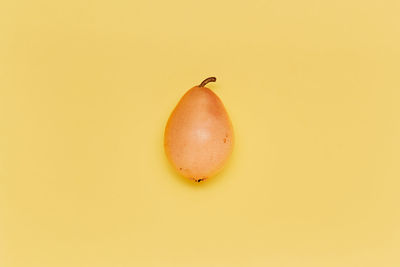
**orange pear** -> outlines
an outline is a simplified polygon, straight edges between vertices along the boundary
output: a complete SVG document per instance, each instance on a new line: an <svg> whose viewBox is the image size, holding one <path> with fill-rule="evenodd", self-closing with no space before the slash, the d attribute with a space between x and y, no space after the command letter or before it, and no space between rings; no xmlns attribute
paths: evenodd
<svg viewBox="0 0 400 267"><path fill-rule="evenodd" d="M206 79L199 85L192 88L186 92L177 105L170 116L165 129L164 140L164 146L167 157L176 170L182 175L197 182L203 181L218 173L223 167L227 161L233 149L234 137L232 124L223 103L215 93L205 86L207 83L216 81L216 77L211 77Z"/></svg>

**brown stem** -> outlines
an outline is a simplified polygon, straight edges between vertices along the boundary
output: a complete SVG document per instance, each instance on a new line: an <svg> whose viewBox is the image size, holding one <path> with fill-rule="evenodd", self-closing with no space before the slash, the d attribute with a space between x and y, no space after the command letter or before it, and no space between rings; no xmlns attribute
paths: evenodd
<svg viewBox="0 0 400 267"><path fill-rule="evenodd" d="M200 87L204 87L207 83L212 82L216 82L216 78L214 77L210 77L206 79L198 86Z"/></svg>

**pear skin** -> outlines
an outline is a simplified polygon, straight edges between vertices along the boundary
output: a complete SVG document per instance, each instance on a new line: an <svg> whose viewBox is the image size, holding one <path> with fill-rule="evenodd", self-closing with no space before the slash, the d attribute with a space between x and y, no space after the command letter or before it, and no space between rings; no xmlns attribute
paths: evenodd
<svg viewBox="0 0 400 267"><path fill-rule="evenodd" d="M173 166L181 175L197 182L203 181L217 174L224 166L232 152L234 141L234 136L232 124L224 105L215 93L205 86L209 82L215 82L217 78L211 77L205 80L199 85L192 88L186 92L177 105L170 116L165 129L164 140L164 146L166 155Z"/></svg>

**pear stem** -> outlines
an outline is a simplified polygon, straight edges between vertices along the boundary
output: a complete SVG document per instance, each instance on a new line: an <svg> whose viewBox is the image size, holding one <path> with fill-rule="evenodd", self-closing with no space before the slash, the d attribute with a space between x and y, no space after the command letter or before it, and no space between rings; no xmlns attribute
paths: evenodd
<svg viewBox="0 0 400 267"><path fill-rule="evenodd" d="M200 87L204 87L207 83L212 82L216 82L216 78L214 77L210 77L208 78L203 81L202 82L199 86Z"/></svg>

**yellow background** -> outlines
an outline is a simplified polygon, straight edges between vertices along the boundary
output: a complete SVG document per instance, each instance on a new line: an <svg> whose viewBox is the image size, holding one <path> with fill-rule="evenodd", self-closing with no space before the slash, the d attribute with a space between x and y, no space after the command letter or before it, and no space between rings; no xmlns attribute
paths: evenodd
<svg viewBox="0 0 400 267"><path fill-rule="evenodd" d="M330 267L367 266L400 267L400 75L400 1L347 1L280 0L222 1L38 1L2 0L0 4L0 267L219 266ZM234 124L237 142L233 156L224 173L202 184L189 183L176 174L166 161L163 150L163 130L169 114L185 91L213 74L219 81L209 86L223 99Z"/></svg>

